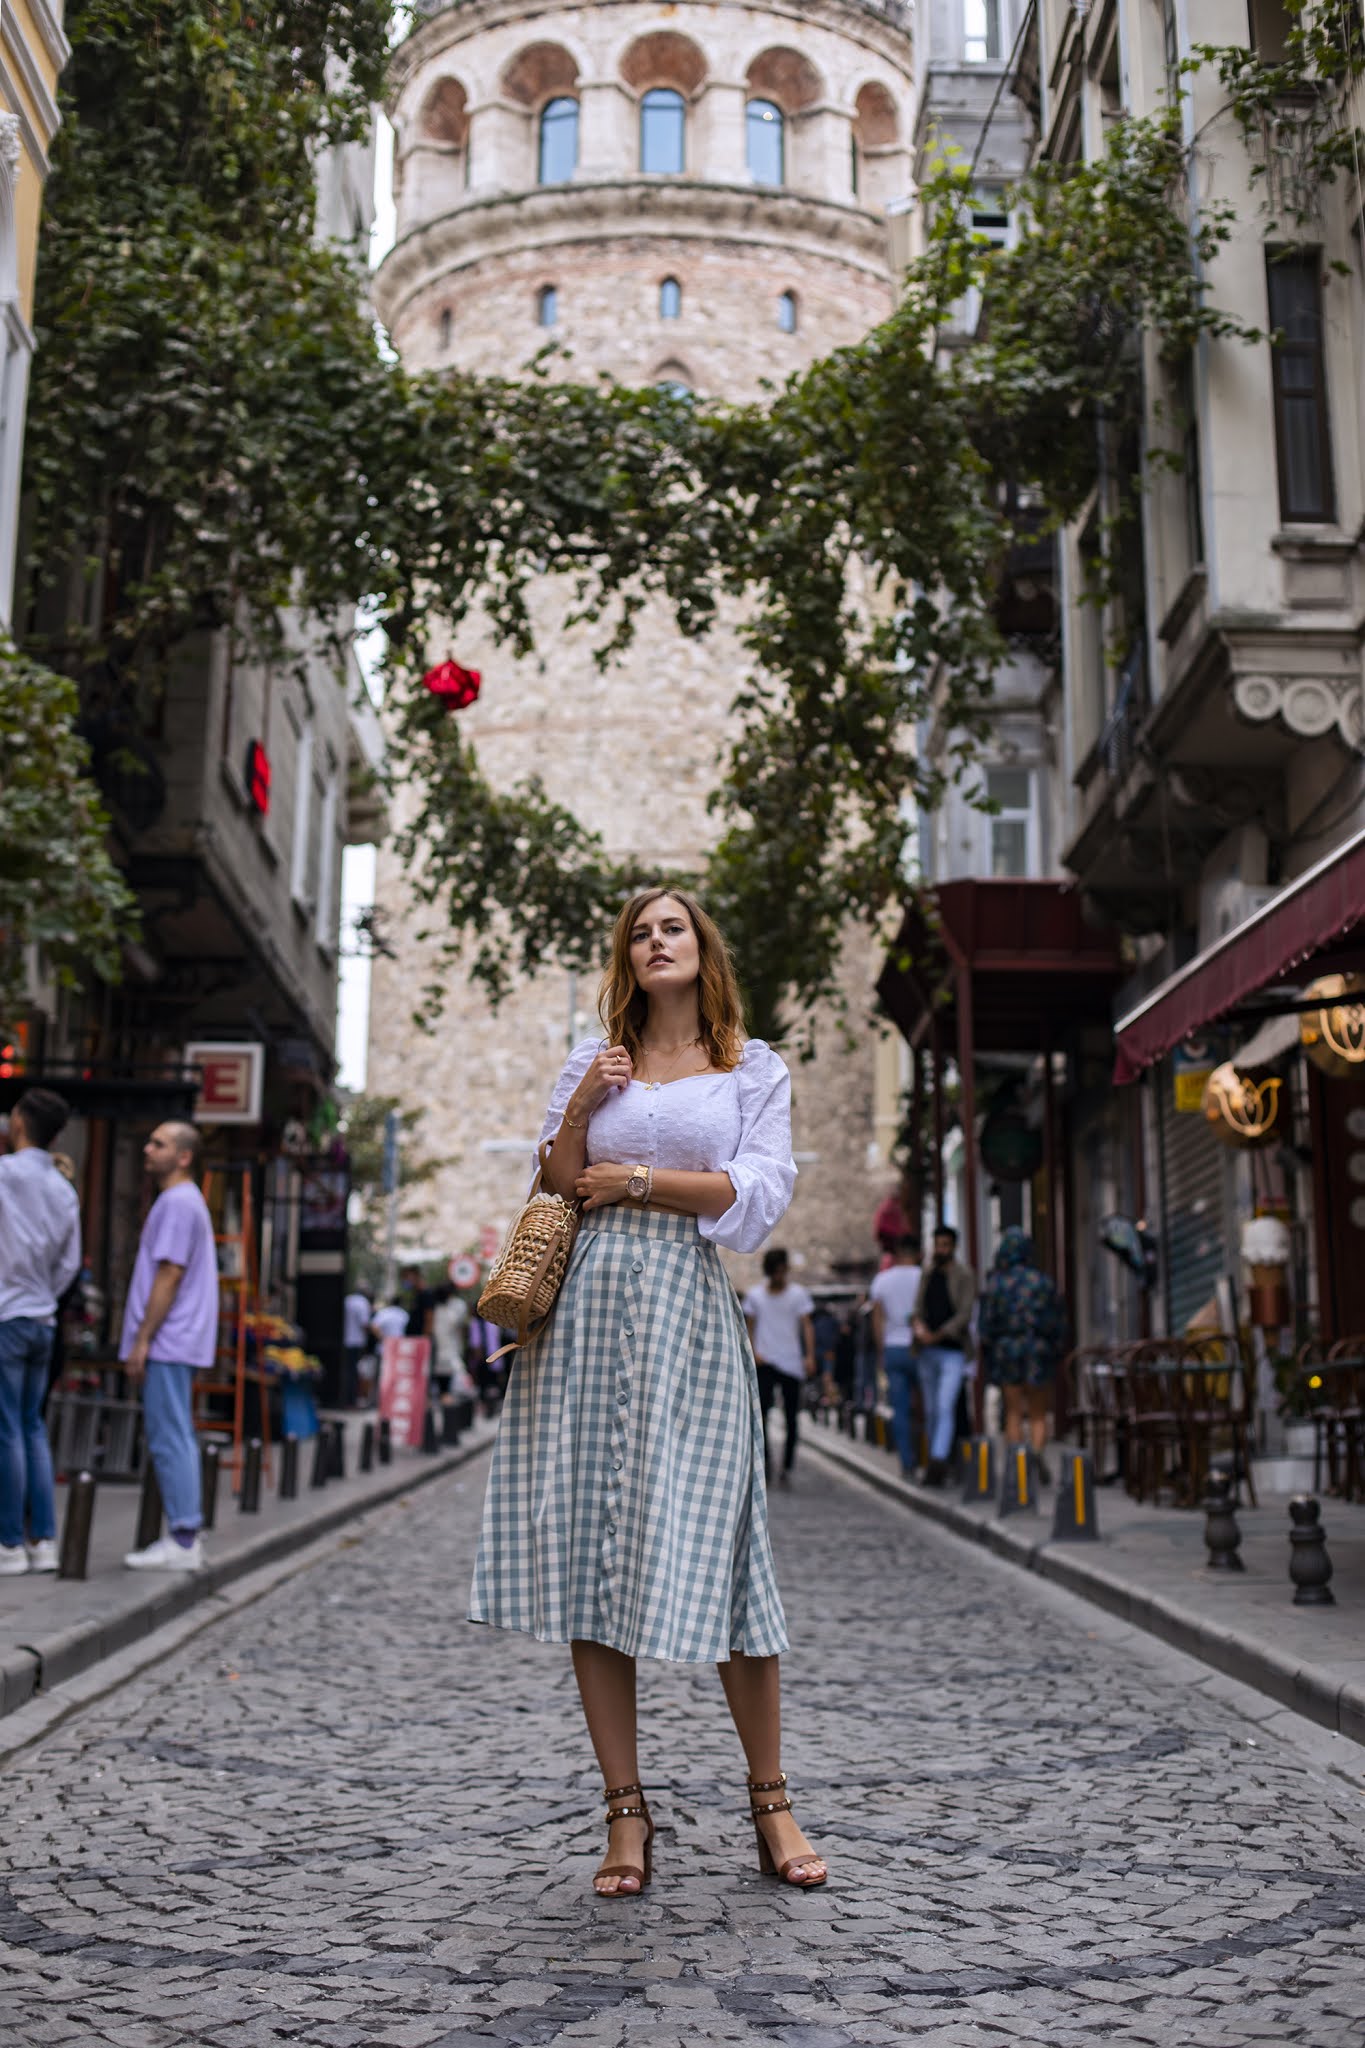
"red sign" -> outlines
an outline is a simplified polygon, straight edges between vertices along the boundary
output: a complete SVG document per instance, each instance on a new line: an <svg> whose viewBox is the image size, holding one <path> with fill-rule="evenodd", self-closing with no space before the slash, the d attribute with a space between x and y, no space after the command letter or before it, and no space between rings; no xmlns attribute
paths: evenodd
<svg viewBox="0 0 1365 2048"><path fill-rule="evenodd" d="M427 1337L385 1337L382 1346L378 1415L390 1421L392 1440L395 1444L421 1449L426 1411L431 1343Z"/></svg>
<svg viewBox="0 0 1365 2048"><path fill-rule="evenodd" d="M486 1264L495 1259L501 1246L501 1233L497 1225L485 1224L480 1230L480 1257Z"/></svg>
<svg viewBox="0 0 1365 2048"><path fill-rule="evenodd" d="M270 801L271 769L269 758L261 742L253 739L247 746L245 776L249 797L253 808L261 817L268 814Z"/></svg>
<svg viewBox="0 0 1365 2048"><path fill-rule="evenodd" d="M185 1065L199 1071L199 1090L194 1109L195 1121L209 1124L256 1124L261 1117L265 1049L260 1043L202 1042L189 1043L185 1049Z"/></svg>

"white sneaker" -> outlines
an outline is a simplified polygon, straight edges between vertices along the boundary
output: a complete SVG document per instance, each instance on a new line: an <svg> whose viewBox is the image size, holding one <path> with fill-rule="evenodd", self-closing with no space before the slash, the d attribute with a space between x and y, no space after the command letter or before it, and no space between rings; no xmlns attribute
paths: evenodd
<svg viewBox="0 0 1365 2048"><path fill-rule="evenodd" d="M0 1546L0 1576L15 1575L26 1573L29 1567L27 1553L22 1543L15 1546Z"/></svg>
<svg viewBox="0 0 1365 2048"><path fill-rule="evenodd" d="M184 1547L167 1534L141 1550L125 1554L124 1565L134 1569L157 1569L175 1571L196 1571L202 1569L206 1561L202 1541L197 1534L192 1545Z"/></svg>
<svg viewBox="0 0 1365 2048"><path fill-rule="evenodd" d="M42 1539L27 1546L27 1558L28 1568L34 1572L56 1572L59 1567L58 1549L55 1539Z"/></svg>

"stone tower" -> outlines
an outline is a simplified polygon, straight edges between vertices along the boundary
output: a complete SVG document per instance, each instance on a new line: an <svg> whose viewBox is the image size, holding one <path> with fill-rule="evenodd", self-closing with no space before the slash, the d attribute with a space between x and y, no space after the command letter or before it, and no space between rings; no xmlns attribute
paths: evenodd
<svg viewBox="0 0 1365 2048"><path fill-rule="evenodd" d="M683 386L703 396L747 400L885 319L895 304L887 212L907 195L914 118L909 7L900 0L628 0L427 0L394 69L396 242L377 276L376 299L398 352L411 368L513 373L554 339L568 352L553 374ZM664 609L646 609L630 652L604 676L593 664L590 635L561 626L568 595L549 581L537 597L538 657L518 662L466 624L450 652L485 672L482 700L466 717L486 774L502 787L533 771L617 852L689 865L708 845L707 795L715 784L745 654L722 628L702 643L682 640ZM441 1031L427 1038L408 1019L425 974L397 862L381 853L378 888L398 957L374 963L369 1088L425 1108L424 1151L449 1161L423 1222L404 1225L407 1240L462 1247L508 1216L525 1189L527 1149L568 1041L592 1031L596 989L563 973L542 975L492 1015L476 988L453 987ZM818 1060L794 1067L796 1144L804 1169L782 1240L806 1255L812 1277L869 1252L872 1211L887 1182L874 1124L878 1043L871 1030L851 1053L824 1031ZM850 961L850 998L859 1021L870 1001L869 961Z"/></svg>

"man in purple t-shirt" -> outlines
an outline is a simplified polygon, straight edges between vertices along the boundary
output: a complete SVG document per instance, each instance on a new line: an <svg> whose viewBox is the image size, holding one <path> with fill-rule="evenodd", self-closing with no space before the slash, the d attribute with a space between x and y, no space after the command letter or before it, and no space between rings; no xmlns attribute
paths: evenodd
<svg viewBox="0 0 1365 2048"><path fill-rule="evenodd" d="M158 1125L144 1148L144 1161L159 1190L143 1229L126 1305L120 1355L129 1378L142 1383L146 1438L166 1512L169 1534L124 1557L132 1568L198 1570L204 1563L199 1456L192 1416L193 1373L214 1363L219 1317L218 1271L211 1215L196 1180L202 1164L202 1144L196 1127L182 1121Z"/></svg>

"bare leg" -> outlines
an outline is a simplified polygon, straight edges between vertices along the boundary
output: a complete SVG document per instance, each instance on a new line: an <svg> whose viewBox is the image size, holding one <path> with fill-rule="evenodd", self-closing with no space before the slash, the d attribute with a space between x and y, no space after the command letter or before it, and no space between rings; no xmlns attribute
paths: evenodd
<svg viewBox="0 0 1365 2048"><path fill-rule="evenodd" d="M1007 1384L1002 1387L1005 1415L1005 1435L1007 1442L1014 1444L1022 1441L1023 1433L1024 1390L1021 1386Z"/></svg>
<svg viewBox="0 0 1365 2048"><path fill-rule="evenodd" d="M1049 1386L1028 1388L1028 1402L1031 1442L1035 1452L1041 1456L1047 1443L1049 1411L1053 1397L1053 1389Z"/></svg>
<svg viewBox="0 0 1365 2048"><path fill-rule="evenodd" d="M761 1782L777 1779L781 1772L780 1662L777 1656L755 1657L737 1654L717 1668L751 1778ZM824 1866L790 1813L776 1813L763 1818L763 1830L778 1866L795 1856L804 1859L790 1875L795 1878ZM777 1798L780 1792L758 1796Z"/></svg>
<svg viewBox="0 0 1365 2048"><path fill-rule="evenodd" d="M574 1669L587 1724L606 1790L612 1790L639 1782L636 1722L636 1660L609 1647L585 1640L575 1640L571 1645ZM640 1818L626 1818L612 1823L604 1863L632 1863L642 1868L646 1826ZM594 1889L601 1895L640 1890L633 1876L595 1878Z"/></svg>

